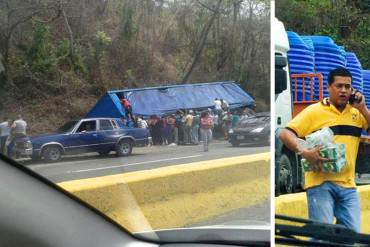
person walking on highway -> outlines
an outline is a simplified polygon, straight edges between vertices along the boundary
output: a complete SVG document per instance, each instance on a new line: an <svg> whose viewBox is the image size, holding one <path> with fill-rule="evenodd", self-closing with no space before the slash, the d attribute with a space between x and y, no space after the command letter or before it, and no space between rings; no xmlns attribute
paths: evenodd
<svg viewBox="0 0 370 247"><path fill-rule="evenodd" d="M188 144L191 143L192 137L192 130L193 114L192 116L193 112L191 109L185 117L184 126L184 144Z"/></svg>
<svg viewBox="0 0 370 247"><path fill-rule="evenodd" d="M183 143L184 138L183 131L183 127L184 129L182 118L183 120L183 112L179 110L175 117L175 126L176 126L174 131L175 143L179 145L179 144Z"/></svg>
<svg viewBox="0 0 370 247"><path fill-rule="evenodd" d="M167 122L169 126L169 139L170 145L176 145L178 140L178 135L176 125L176 120L174 114L172 114L167 118Z"/></svg>
<svg viewBox="0 0 370 247"><path fill-rule="evenodd" d="M200 117L199 113L195 112L194 112L193 116L192 125L191 133L192 139L192 143L198 145L199 143L199 133L200 121Z"/></svg>
<svg viewBox="0 0 370 247"><path fill-rule="evenodd" d="M201 133L203 144L203 149L206 153L208 150L209 143L212 138L213 119L209 111L204 111L206 112L202 112L200 122Z"/></svg>
<svg viewBox="0 0 370 247"><path fill-rule="evenodd" d="M228 133L231 127L232 117L232 116L231 112L226 112L226 110L223 114L222 121L222 128L224 136L224 139L227 140L229 139L229 133Z"/></svg>
<svg viewBox="0 0 370 247"><path fill-rule="evenodd" d="M306 108L288 123L287 127L281 132L279 136L283 143L291 150L305 158L310 164L313 171L305 173L305 186L307 197L309 218L313 220L325 223L333 223L334 217L337 223L354 230L360 233L360 204L355 182L355 166L362 129L367 129L370 122L370 113L365 103L365 97L359 92L352 89L352 75L346 68L337 68L329 73L327 89L330 97L323 100ZM299 138L303 138L308 135L325 127L330 127L334 133L334 143L340 143L345 144L346 149L345 153L347 164L339 173L329 173L323 171L323 163L329 161L320 155L320 147L316 147L311 149L306 148L299 144ZM352 94L356 100L353 104L349 104L349 100Z"/></svg>

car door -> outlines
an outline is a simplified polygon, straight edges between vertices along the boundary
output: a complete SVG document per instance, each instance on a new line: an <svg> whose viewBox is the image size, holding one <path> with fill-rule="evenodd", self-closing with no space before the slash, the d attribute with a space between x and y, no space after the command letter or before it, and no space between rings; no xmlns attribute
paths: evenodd
<svg viewBox="0 0 370 247"><path fill-rule="evenodd" d="M100 145L99 144L99 149L102 150L110 150L114 149L116 143L120 135L118 125L113 121L115 120L105 119L100 119L99 122L98 141Z"/></svg>
<svg viewBox="0 0 370 247"><path fill-rule="evenodd" d="M66 148L65 148L67 152L72 153L83 153L96 151L98 148L99 143L98 139L97 128L97 120L82 120L79 125L69 136L69 141Z"/></svg>

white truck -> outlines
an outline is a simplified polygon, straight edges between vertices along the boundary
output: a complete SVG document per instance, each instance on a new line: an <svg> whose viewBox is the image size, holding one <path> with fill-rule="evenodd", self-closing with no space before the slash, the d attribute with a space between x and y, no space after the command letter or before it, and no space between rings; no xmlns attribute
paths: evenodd
<svg viewBox="0 0 370 247"><path fill-rule="evenodd" d="M284 193L290 193L293 191L303 183L303 175L301 170L298 165L298 160L295 154L285 147L278 137L278 136L281 131L291 119L293 106L288 62L287 55L289 48L289 43L287 34L284 25L278 19L274 18L272 25L272 29L274 33L275 59L275 137L275 194L278 195Z"/></svg>

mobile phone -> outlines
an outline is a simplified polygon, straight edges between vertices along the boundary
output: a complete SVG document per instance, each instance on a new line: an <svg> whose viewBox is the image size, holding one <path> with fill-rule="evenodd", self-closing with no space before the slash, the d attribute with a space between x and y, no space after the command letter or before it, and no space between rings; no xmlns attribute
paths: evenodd
<svg viewBox="0 0 370 247"><path fill-rule="evenodd" d="M357 99L355 97L355 93L358 91L355 89L351 88L351 94L349 100L349 104L358 103L362 102L361 101L361 98Z"/></svg>

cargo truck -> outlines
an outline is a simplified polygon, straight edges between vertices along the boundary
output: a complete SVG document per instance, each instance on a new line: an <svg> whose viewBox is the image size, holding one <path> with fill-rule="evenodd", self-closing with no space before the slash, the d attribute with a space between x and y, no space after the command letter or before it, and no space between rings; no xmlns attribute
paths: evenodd
<svg viewBox="0 0 370 247"><path fill-rule="evenodd" d="M287 56L289 45L288 37L284 26L282 22L275 18L273 22L273 26L275 42L275 194L277 195L301 191L304 186L304 173L299 156L290 150L282 143L278 137L281 131L291 119L309 105L317 102L323 100L323 78L322 74L290 74ZM362 135L356 164L356 173L360 176L361 174L370 172L370 144L370 137L366 135ZM300 91L303 95L299 99L297 94L299 85L301 85ZM314 92L315 88L314 84L319 90L315 96Z"/></svg>

